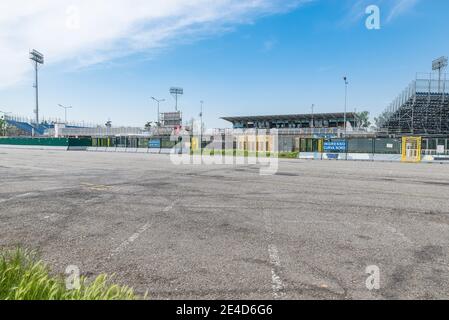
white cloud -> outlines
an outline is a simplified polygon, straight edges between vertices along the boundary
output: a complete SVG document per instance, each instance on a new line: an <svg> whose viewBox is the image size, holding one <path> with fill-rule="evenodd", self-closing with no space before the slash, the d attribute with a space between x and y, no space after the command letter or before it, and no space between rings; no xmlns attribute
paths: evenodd
<svg viewBox="0 0 449 320"><path fill-rule="evenodd" d="M358 22L366 17L365 9L370 5L378 5L380 8L383 17L386 17L386 22L388 23L400 16L408 12L420 2L420 0L357 0L355 1L351 0L347 2L351 4L350 5L349 13L343 21L343 24L352 24Z"/></svg>
<svg viewBox="0 0 449 320"><path fill-rule="evenodd" d="M78 65L89 65L107 61L138 52L149 52L153 49L169 45L174 38L191 39L223 31L237 24L248 23L263 15L274 14L290 10L309 0L96 0L1 0L0 5L0 87L12 85L22 80L32 69L28 60L28 50L34 48L44 53L48 63L53 64L70 61L76 61Z"/></svg>
<svg viewBox="0 0 449 320"><path fill-rule="evenodd" d="M386 21L390 21L396 17L401 15L405 13L416 5L419 1L420 0L397 0L391 10L389 15Z"/></svg>

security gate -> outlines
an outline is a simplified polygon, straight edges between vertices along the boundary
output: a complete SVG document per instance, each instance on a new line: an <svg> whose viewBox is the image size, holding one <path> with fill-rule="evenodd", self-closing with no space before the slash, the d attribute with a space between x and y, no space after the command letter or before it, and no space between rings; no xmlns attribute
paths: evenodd
<svg viewBox="0 0 449 320"><path fill-rule="evenodd" d="M413 163L421 162L422 137L403 137L402 146L402 161L405 162L415 162Z"/></svg>

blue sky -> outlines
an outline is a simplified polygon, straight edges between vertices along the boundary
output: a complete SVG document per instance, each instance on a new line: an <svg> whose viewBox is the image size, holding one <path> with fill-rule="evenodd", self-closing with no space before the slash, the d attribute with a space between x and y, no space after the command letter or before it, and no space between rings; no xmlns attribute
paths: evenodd
<svg viewBox="0 0 449 320"><path fill-rule="evenodd" d="M222 116L273 114L308 113L313 103L317 112L336 112L344 109L344 74L349 77L349 110L368 110L375 117L413 80L416 72L430 72L432 59L449 54L449 43L447 39L449 2L445 0L420 1L416 0L353 1L337 0L293 1L264 0L244 1L222 0L216 1L168 1L172 6L153 0L146 16L147 2L136 0L136 10L119 6L129 1L113 0L107 9L104 0L90 1L96 5L89 7L81 0L68 2L63 9L60 1L42 0L40 6L23 13L20 0L0 16L0 54L4 57L1 67L5 72L0 78L0 110L31 116L34 102L32 68L27 59L28 48L35 48L46 54L47 62L40 72L41 115L63 118L64 112L57 104L73 105L74 109L69 111L69 119L103 123L110 118L115 125L143 126L146 121L157 119L156 107L149 97L165 98L167 102L161 104L161 110L172 111L175 103L168 91L170 86L184 86L185 96L179 101L185 120L198 116L200 100L205 100L205 121L208 127L224 127L230 125L218 119ZM365 8L372 4L378 5L381 11L381 30L367 30ZM81 18L69 31L47 23L74 17ZM33 26L43 29L44 37ZM101 12L105 19L98 18Z"/></svg>

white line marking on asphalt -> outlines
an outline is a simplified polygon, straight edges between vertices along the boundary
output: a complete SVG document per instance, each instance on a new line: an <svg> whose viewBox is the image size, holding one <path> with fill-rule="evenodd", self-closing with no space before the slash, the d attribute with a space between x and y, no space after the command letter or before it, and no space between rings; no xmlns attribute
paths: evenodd
<svg viewBox="0 0 449 320"><path fill-rule="evenodd" d="M396 228L391 226L387 226L387 229L394 234L395 234L401 238L402 238L403 241L408 243L413 244L413 241L402 233L397 229Z"/></svg>
<svg viewBox="0 0 449 320"><path fill-rule="evenodd" d="M117 248L113 250L112 254L109 256L111 257L118 253L119 253L125 249L128 245L132 243L139 238L139 236L147 230L149 229L150 225L150 223L146 223L146 224L142 226L139 230L126 240L120 244Z"/></svg>
<svg viewBox="0 0 449 320"><path fill-rule="evenodd" d="M284 291L285 287L283 281L279 275L279 271L281 267L281 263L278 248L272 244L274 232L273 233L272 218L265 215L265 226L269 236L269 242L268 251L271 268L271 278L273 294L274 299L282 299L286 295Z"/></svg>
<svg viewBox="0 0 449 320"><path fill-rule="evenodd" d="M270 263L272 267L271 271L272 275L272 283L273 295L275 299L279 299L284 297L285 293L283 292L284 288L284 285L279 275L278 275L276 270L280 268L281 266L279 255L277 247L271 244L268 249L270 259Z"/></svg>
<svg viewBox="0 0 449 320"><path fill-rule="evenodd" d="M126 249L126 247L134 242L145 232L151 227L151 224L152 223L148 222L142 226L137 232L132 235L126 240L119 245L118 247L113 250L109 257L109 259ZM175 204L176 203L173 203L163 209L162 212L168 212L174 208Z"/></svg>
<svg viewBox="0 0 449 320"><path fill-rule="evenodd" d="M35 196L39 195L40 194L36 192L29 192L27 193L16 195L10 198L6 199L2 199L1 198L0 203L2 203L13 200L23 198Z"/></svg>

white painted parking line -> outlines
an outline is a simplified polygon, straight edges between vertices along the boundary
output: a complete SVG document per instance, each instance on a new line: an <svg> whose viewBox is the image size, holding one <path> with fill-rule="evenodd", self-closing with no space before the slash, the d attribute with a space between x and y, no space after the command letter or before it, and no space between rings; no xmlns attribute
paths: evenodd
<svg viewBox="0 0 449 320"><path fill-rule="evenodd" d="M265 212L265 227L267 231L269 243L268 248L269 261L271 266L271 280L272 292L274 299L282 299L286 297L285 290L285 286L279 274L281 267L281 261L279 255L279 251L277 247L272 243L274 234L272 223L272 216L269 216L269 212Z"/></svg>
<svg viewBox="0 0 449 320"><path fill-rule="evenodd" d="M281 278L280 277L277 272L281 266L279 255L277 247L271 244L268 249L271 267L273 297L276 299L280 299L286 296L284 290L285 288Z"/></svg>
<svg viewBox="0 0 449 320"><path fill-rule="evenodd" d="M123 241L118 247L114 249L108 258L109 259L123 251L131 244L136 241L139 237L151 227L151 223L147 222L136 232L130 236L127 240ZM176 203L173 203L163 209L162 212L168 212L173 209Z"/></svg>
<svg viewBox="0 0 449 320"><path fill-rule="evenodd" d="M5 199L1 199L0 202L1 203L8 202L6 201L11 201L17 199L31 197L37 196L40 194L36 192L29 192L27 193L16 195L10 198Z"/></svg>
<svg viewBox="0 0 449 320"><path fill-rule="evenodd" d="M110 258L117 254L121 252L129 245L138 239L142 233L143 233L149 229L151 225L150 223L147 223L141 227L137 232L132 235L126 240L120 244L117 248L113 250L110 256Z"/></svg>

